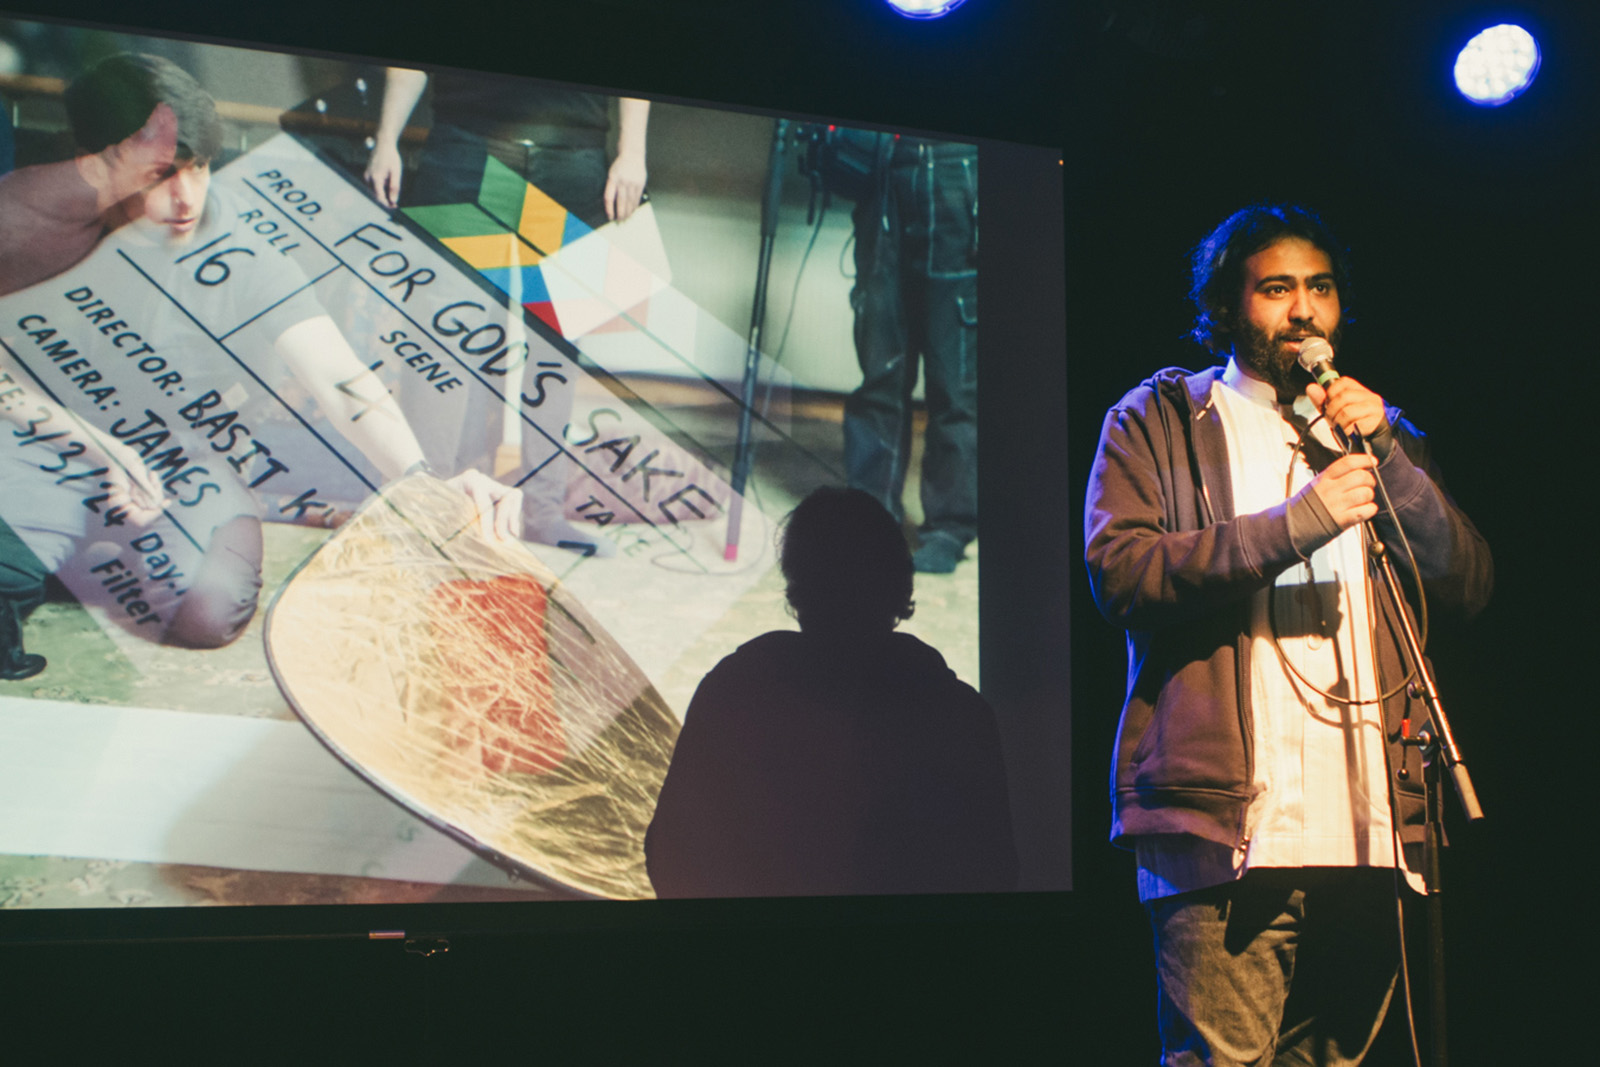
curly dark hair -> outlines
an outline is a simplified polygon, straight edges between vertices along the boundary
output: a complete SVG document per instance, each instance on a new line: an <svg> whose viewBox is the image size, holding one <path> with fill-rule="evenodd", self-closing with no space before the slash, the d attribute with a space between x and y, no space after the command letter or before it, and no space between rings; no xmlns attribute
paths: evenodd
<svg viewBox="0 0 1600 1067"><path fill-rule="evenodd" d="M157 56L123 52L100 61L71 83L63 95L71 128L80 151L95 153L127 139L146 125L158 104L167 103L178 120L178 161L210 162L220 153L224 129L213 99L189 73L170 61Z"/></svg>
<svg viewBox="0 0 1600 1067"><path fill-rule="evenodd" d="M1192 337L1214 353L1225 353L1233 347L1234 324L1243 276L1243 264L1250 256L1285 238L1301 238L1328 255L1345 322L1350 322L1350 268L1348 252L1316 213L1294 204L1257 204L1239 210L1222 222L1192 251L1192 283L1189 295L1197 310Z"/></svg>
<svg viewBox="0 0 1600 1067"><path fill-rule="evenodd" d="M782 535L780 566L786 581L786 596L804 632L884 633L913 614L913 567L910 552L897 522L875 498L860 490L825 487L814 490L787 516Z"/></svg>

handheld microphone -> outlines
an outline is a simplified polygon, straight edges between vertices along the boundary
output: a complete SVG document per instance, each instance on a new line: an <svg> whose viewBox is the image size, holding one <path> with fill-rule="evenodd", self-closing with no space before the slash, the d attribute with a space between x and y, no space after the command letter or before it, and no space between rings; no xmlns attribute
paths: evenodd
<svg viewBox="0 0 1600 1067"><path fill-rule="evenodd" d="M1320 337L1310 337L1302 341L1298 356L1298 363L1325 389L1334 381L1342 377L1333 366L1334 353L1329 341ZM1334 439L1343 453L1349 454L1351 440L1359 440L1359 435L1353 429L1347 433L1329 422ZM1365 443L1361 443L1362 450L1366 451Z"/></svg>
<svg viewBox="0 0 1600 1067"><path fill-rule="evenodd" d="M1320 337L1309 337L1302 341L1298 356L1298 362L1315 380L1321 386L1325 388L1333 381L1341 377L1333 367L1334 352L1328 341Z"/></svg>

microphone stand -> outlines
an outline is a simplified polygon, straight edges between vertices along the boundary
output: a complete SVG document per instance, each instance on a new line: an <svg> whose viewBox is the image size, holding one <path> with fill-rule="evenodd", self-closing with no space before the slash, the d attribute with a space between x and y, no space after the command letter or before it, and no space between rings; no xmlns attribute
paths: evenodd
<svg viewBox="0 0 1600 1067"><path fill-rule="evenodd" d="M729 562L737 560L743 507L743 496L753 463L754 446L751 437L752 414L759 371L761 334L764 324L769 277L781 201L783 160L790 134L790 120L778 119L775 124L761 211L760 244L757 276L741 391L738 429L731 483L732 494L729 506L724 558Z"/></svg>
<svg viewBox="0 0 1600 1067"><path fill-rule="evenodd" d="M1440 799L1441 767L1447 768L1468 822L1477 822L1485 818L1451 729L1421 643L1387 550L1371 519L1362 523L1370 565L1387 589L1399 621L1404 647L1415 677L1406 690L1409 697L1422 700L1431 722L1414 737L1409 735L1409 717L1402 719L1401 745L1417 747L1423 757L1425 822L1423 877L1427 897L1432 1067L1444 1067L1448 1062L1446 1040L1442 882L1440 858L1443 846L1442 804ZM1349 441L1343 431L1329 423L1337 441L1347 455L1350 451ZM1384 490L1382 496L1397 529L1401 526ZM1361 450L1370 455L1370 446L1358 438Z"/></svg>

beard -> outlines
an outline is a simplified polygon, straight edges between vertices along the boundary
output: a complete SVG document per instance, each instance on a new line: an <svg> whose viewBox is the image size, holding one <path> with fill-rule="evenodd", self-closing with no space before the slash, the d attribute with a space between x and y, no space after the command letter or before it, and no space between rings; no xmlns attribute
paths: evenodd
<svg viewBox="0 0 1600 1067"><path fill-rule="evenodd" d="M1256 377L1275 387L1280 402L1290 402L1304 391L1306 385L1314 379L1299 365L1297 351L1289 347L1287 342L1313 336L1325 337L1337 349L1342 331L1337 327L1329 337L1313 326L1297 326L1271 334L1250 322L1241 320L1235 327L1235 354L1240 363Z"/></svg>

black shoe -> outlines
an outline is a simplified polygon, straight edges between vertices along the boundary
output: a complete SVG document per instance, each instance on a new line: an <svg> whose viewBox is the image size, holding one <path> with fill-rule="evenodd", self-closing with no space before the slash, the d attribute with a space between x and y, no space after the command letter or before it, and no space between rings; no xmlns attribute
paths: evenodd
<svg viewBox="0 0 1600 1067"><path fill-rule="evenodd" d="M47 664L46 658L39 655L26 653L23 648L20 622L15 606L8 598L0 596L0 680L17 681L31 677L41 672Z"/></svg>
<svg viewBox="0 0 1600 1067"><path fill-rule="evenodd" d="M952 573L958 564L965 556L965 546L956 538L946 533L934 532L923 537L921 543L912 556L914 570L919 573L942 574Z"/></svg>

